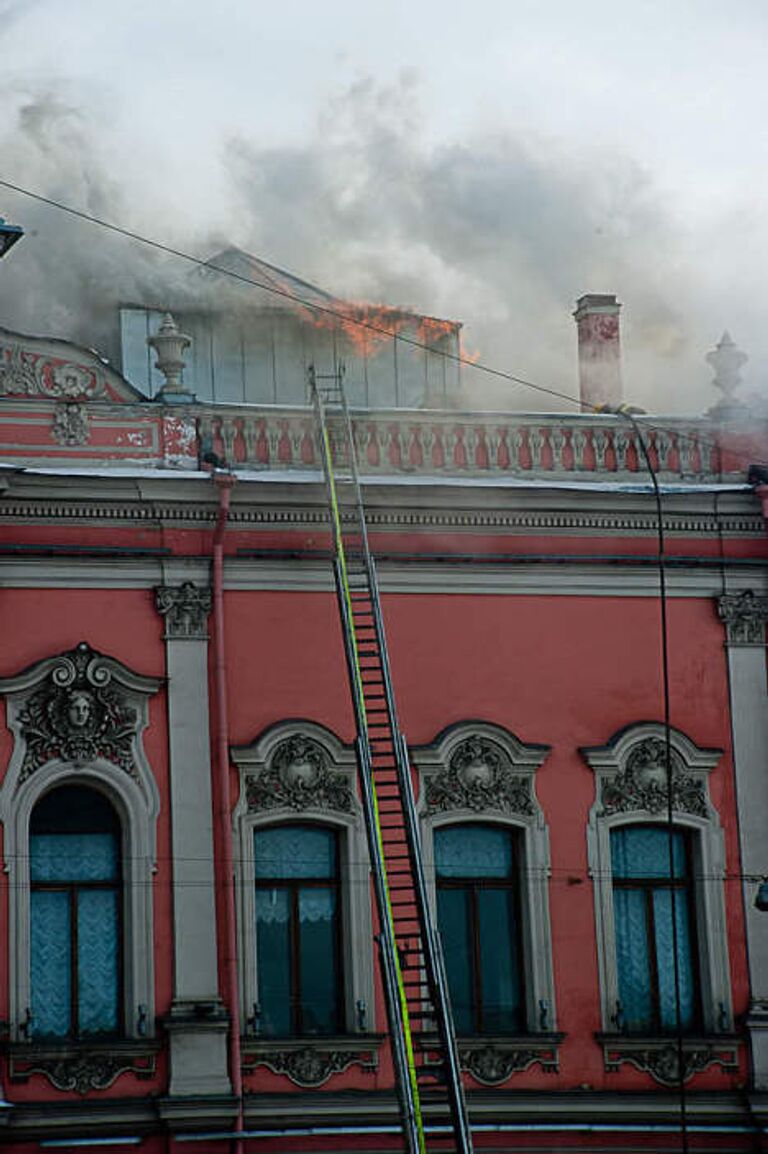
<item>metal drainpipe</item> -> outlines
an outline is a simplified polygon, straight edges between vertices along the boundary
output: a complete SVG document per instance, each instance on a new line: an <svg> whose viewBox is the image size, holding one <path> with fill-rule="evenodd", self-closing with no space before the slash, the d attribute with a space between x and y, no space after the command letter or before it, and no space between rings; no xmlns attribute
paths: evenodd
<svg viewBox="0 0 768 1154"><path fill-rule="evenodd" d="M228 719L223 588L223 543L229 512L231 490L236 480L231 473L214 471L213 480L218 492L219 510L213 541L214 687L217 733L213 796L218 802L216 814L221 861L220 874L221 912L224 925L224 997L230 1016L229 1060L232 1089L236 1099L237 1111L234 1129L237 1136L243 1131L243 1107L240 1032L240 1013L237 968L237 955L231 813ZM243 1154L242 1137L234 1136L232 1144L233 1154Z"/></svg>

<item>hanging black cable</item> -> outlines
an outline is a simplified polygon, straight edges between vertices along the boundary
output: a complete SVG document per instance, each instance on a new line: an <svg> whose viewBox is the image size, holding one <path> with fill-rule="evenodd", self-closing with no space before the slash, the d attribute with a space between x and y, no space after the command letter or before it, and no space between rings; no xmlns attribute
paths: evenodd
<svg viewBox="0 0 768 1154"><path fill-rule="evenodd" d="M624 406L612 407L605 406L601 411L626 418L634 430L654 491L657 519L657 563L659 578L660 631L662 670L663 718L666 784L668 859L672 937L676 1046L677 1054L681 1147L682 1154L689 1154L688 1136L684 1041L682 1024L679 943L677 916L677 891L674 885L675 857L674 793L671 736L669 666L669 649L664 524L661 492L645 438L633 413Z"/></svg>

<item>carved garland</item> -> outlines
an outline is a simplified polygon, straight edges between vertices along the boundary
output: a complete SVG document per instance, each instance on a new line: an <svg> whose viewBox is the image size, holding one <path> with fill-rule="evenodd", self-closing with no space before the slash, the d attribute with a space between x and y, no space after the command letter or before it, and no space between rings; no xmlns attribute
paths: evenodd
<svg viewBox="0 0 768 1154"><path fill-rule="evenodd" d="M319 743L301 734L288 738L279 744L273 753L268 767L258 773L247 775L245 781L248 812L285 808L293 810L320 809L349 813L353 810L353 794L346 775L329 767L327 754Z"/></svg>
<svg viewBox="0 0 768 1154"><path fill-rule="evenodd" d="M111 673L101 661L101 656L84 642L61 656L43 686L31 695L19 717L21 733L26 745L19 781L23 782L42 765L55 758L80 765L101 758L108 760L136 779L137 773L134 762L132 744L138 721L136 710L127 704L124 696L111 685Z"/></svg>
<svg viewBox="0 0 768 1154"><path fill-rule="evenodd" d="M505 1045L489 1045L481 1047L464 1048L460 1045L460 1066L476 1080L485 1085L494 1086L505 1082L514 1074L527 1069L538 1062L545 1073L556 1073L559 1069L558 1051L556 1045L538 1046L527 1046L522 1042L519 1046Z"/></svg>
<svg viewBox="0 0 768 1154"><path fill-rule="evenodd" d="M628 757L625 768L614 777L601 783L601 816L633 811L645 811L656 816L667 811L668 797L665 741L656 737L649 737L634 747ZM709 816L704 784L685 772L680 754L671 749L673 809L705 818Z"/></svg>
<svg viewBox="0 0 768 1154"><path fill-rule="evenodd" d="M507 757L495 743L483 737L475 736L465 739L455 750L448 765L426 780L425 796L427 812L431 814L459 809L466 809L476 812L495 810L505 813L532 816L536 813L529 778L514 774Z"/></svg>
<svg viewBox="0 0 768 1154"><path fill-rule="evenodd" d="M327 1049L306 1046L298 1049L290 1048L279 1050L252 1050L246 1055L245 1072L251 1072L262 1065L276 1074L287 1076L295 1085L305 1088L314 1088L323 1084L334 1074L341 1073L356 1064L368 1072L377 1069L377 1056L374 1050L353 1050Z"/></svg>
<svg viewBox="0 0 768 1154"><path fill-rule="evenodd" d="M56 406L51 427L51 435L56 442L64 446L78 446L88 443L89 436L88 414L84 405L74 402L64 402Z"/></svg>
<svg viewBox="0 0 768 1154"><path fill-rule="evenodd" d="M735 1045L727 1046L699 1042L684 1044L682 1059L682 1077L677 1045L672 1041L654 1045L643 1043L618 1043L612 1042L604 1044L604 1061L606 1072L617 1072L622 1063L628 1062L640 1071L648 1073L662 1086L675 1086L688 1081L697 1073L712 1065L718 1065L723 1069L731 1072L738 1069L738 1051Z"/></svg>
<svg viewBox="0 0 768 1154"><path fill-rule="evenodd" d="M143 1079L151 1078L156 1072L155 1054L124 1056L92 1051L70 1055L42 1055L28 1059L12 1056L9 1061L9 1076L14 1081L25 1081L35 1074L41 1074L57 1089L63 1091L73 1091L85 1096L89 1091L108 1089L123 1073L133 1073Z"/></svg>

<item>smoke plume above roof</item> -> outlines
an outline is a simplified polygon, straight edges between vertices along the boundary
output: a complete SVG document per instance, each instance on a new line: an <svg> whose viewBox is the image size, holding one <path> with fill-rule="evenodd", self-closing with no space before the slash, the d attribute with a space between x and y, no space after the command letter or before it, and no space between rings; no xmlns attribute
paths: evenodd
<svg viewBox="0 0 768 1154"><path fill-rule="evenodd" d="M205 258L228 244L237 245L344 298L386 303L464 322L466 349L484 362L576 396L577 365L572 306L582 291L616 292L624 304L625 395L656 411L700 411L714 401L703 356L720 334L708 330L709 312L687 267L692 241L671 217L650 175L629 158L599 152L572 154L559 143L532 134L478 131L471 140L432 142L420 107L418 80L405 72L389 88L361 78L327 100L311 134L281 146L240 135L225 139L210 165L217 168L217 199L182 178L159 183L154 172L135 169L129 149L105 132L104 114L70 87L0 94L7 129L0 143L7 179ZM0 269L0 324L20 330L64 336L118 357L111 317L116 300L163 305L168 298L203 292L185 264L2 189L3 214L23 224L29 234ZM496 383L468 367L463 373L466 405L528 409L568 407L522 388Z"/></svg>

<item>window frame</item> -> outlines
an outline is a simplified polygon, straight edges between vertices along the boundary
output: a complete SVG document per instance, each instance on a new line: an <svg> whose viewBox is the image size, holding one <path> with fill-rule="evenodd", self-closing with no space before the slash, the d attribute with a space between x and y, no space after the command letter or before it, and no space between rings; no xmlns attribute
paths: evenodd
<svg viewBox="0 0 768 1154"><path fill-rule="evenodd" d="M123 838L120 817L109 799L103 791L86 787L106 798L113 812L117 828L118 856L118 870L114 880L77 880L35 881L31 876L33 854L30 846L30 929L32 922L32 895L36 892L65 892L68 896L68 916L70 939L70 1018L73 1027L65 1035L39 1034L34 1031L34 1013L32 1020L32 1037L37 1043L99 1041L118 1038L123 1035L122 1024L125 1020L124 985L125 957L123 862L122 846ZM80 977L78 924L79 894L83 892L108 891L116 895L116 910L115 915L118 948L117 971L116 1030L89 1034L80 1030L80 1002L79 993ZM74 783L61 783L44 793L33 806L30 817L30 840L35 835L32 830L36 808L50 795ZM31 949L30 945L30 999L31 995Z"/></svg>
<svg viewBox="0 0 768 1154"><path fill-rule="evenodd" d="M682 835L686 874L681 878L646 875L642 877L617 877L612 873L612 887L614 898L614 925L615 921L615 891L640 890L643 894L650 975L651 1021L647 1030L625 1030L626 1034L676 1034L675 1027L665 1027L661 1024L659 967L655 941L655 914L653 908L653 895L655 891L672 889L685 895L685 910L692 950L691 975L694 991L694 1009L688 1033L699 1033L702 1025L701 984L698 943L699 937L695 895L695 856L691 832L675 823L674 832ZM668 836L668 828L665 824L628 823L613 828L611 833L646 828L656 829ZM617 984L619 977L619 965L617 960Z"/></svg>
<svg viewBox="0 0 768 1154"><path fill-rule="evenodd" d="M335 854L334 874L330 877L254 877L254 897L259 890L285 888L290 895L289 936L291 951L289 1013L292 1028L287 1034L262 1032L261 1036L269 1039L319 1038L344 1034L345 1019L345 970L344 947L345 933L343 899L341 837L337 828L330 823L298 821L255 826L253 833L254 842L260 832L281 829L306 829L327 831L333 835ZM313 1032L303 1028L300 996L302 989L302 970L299 944L300 936L300 918L298 908L300 888L332 888L337 900L337 907L334 919L333 948L336 973L336 1002L337 1028L329 1033ZM256 981L258 990L258 954ZM258 928L258 914L254 923Z"/></svg>
<svg viewBox="0 0 768 1154"><path fill-rule="evenodd" d="M374 976L374 946L368 846L362 810L357 793L357 765L354 747L344 745L327 728L305 720L290 720L274 724L248 746L231 748L231 757L240 774L240 795L233 814L237 900L237 941L243 1032L248 1038L271 1042L273 1037L260 1034L254 1008L258 1003L257 953L256 945L254 831L271 827L298 823L335 829L337 836L341 895L340 920L343 941L340 956L344 985L341 1009L345 1036L374 1034L375 1026ZM255 786L274 779L281 749L295 739L310 741L318 749L328 775L338 788L316 794L310 789L283 801L263 794L263 805L248 799ZM312 1034L279 1038L285 1045L323 1043L329 1036ZM344 798L349 808L342 808Z"/></svg>
<svg viewBox="0 0 768 1154"><path fill-rule="evenodd" d="M434 845L434 831L453 825L479 824L504 828L517 836L520 867L520 943L524 1000L523 1027L516 1036L534 1038L537 1034L552 1036L557 1029L557 1010L552 953L552 939L549 910L549 882L551 871L548 827L535 793L535 776L549 753L549 746L522 743L513 733L491 722L470 721L457 723L440 732L430 745L411 748L412 761L419 771L418 811L421 825L423 855L433 913L437 920ZM450 788L456 781L451 777L453 760L468 741L486 742L498 760L499 788ZM437 786L440 790L440 802L433 806L428 798ZM525 799L515 812L515 796ZM501 1035L483 1034L474 1036L491 1039Z"/></svg>
<svg viewBox="0 0 768 1154"><path fill-rule="evenodd" d="M0 679L0 692L6 696L6 722L14 737L14 748L0 791L0 819L4 828L4 855L8 889L9 965L9 1033L11 1042L30 1043L27 1011L30 1006L30 894L29 835L31 811L44 794L62 784L82 785L103 792L117 813L121 828L123 924L123 1017L119 1036L125 1040L154 1038L155 1031L153 879L156 868L156 829L160 806L159 790L143 749L142 735L149 722L149 697L159 690L162 680L137 674L110 656L99 653L82 641L75 649L41 660L13 677ZM100 755L68 760L60 754L45 761L37 759L27 768L26 710L31 700L55 700L55 695L71 687L76 691L82 686L92 696L106 686L124 713L120 765Z"/></svg>
<svg viewBox="0 0 768 1154"><path fill-rule="evenodd" d="M491 889L506 893L513 910L514 923L518 928L518 934L509 953L514 956L518 975L518 992L521 997L521 1014L526 1014L526 982L525 963L522 939L522 897L521 893L522 857L518 831L505 826L501 827L484 821L476 821L437 826L433 831L433 845L435 835L450 828L501 828L509 839L511 846L511 873L508 877L487 879L467 876L440 878L436 863L435 869L436 913L439 929L439 904L436 899L441 890L461 890L469 893L470 919L472 934L472 944L470 965L473 991L472 1015L475 1028L470 1032L475 1036L490 1037L509 1034L509 1031L483 1029L484 1005L480 959L479 916L477 906L477 889Z"/></svg>
<svg viewBox="0 0 768 1154"><path fill-rule="evenodd" d="M673 729L670 734L673 765L675 827L688 835L691 856L693 912L692 923L699 981L700 1030L692 1029L686 1033L728 1034L734 1029L724 891L725 865L724 831L709 796L709 775L721 760L722 751L701 748L680 731ZM581 749L582 755L596 776L596 795L587 824L588 865L593 885L602 1031L603 1035L624 1036L616 1017L619 1000L610 833L625 826L664 825L665 809L660 807L661 795L639 791L627 780L631 756L647 742L665 742L664 725L645 721L622 729L604 746ZM622 799L618 805L606 806L604 798L618 790ZM649 1030L648 1037L665 1036Z"/></svg>

